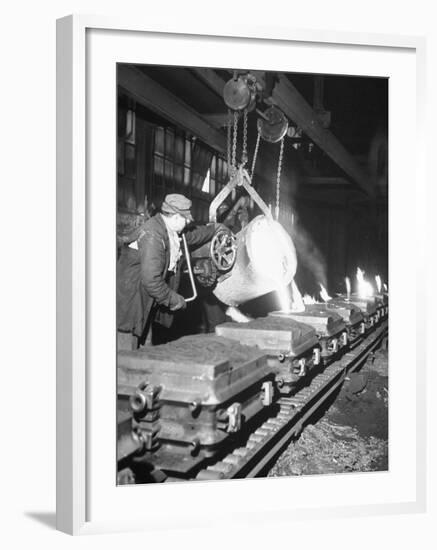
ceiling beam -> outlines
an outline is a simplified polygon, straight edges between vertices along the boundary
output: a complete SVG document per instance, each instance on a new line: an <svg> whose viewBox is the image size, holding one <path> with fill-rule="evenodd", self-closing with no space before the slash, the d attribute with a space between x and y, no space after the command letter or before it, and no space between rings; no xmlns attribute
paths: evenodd
<svg viewBox="0 0 437 550"><path fill-rule="evenodd" d="M191 71L205 84L218 95L223 98L223 90L226 83L213 69L207 68L191 68Z"/></svg>
<svg viewBox="0 0 437 550"><path fill-rule="evenodd" d="M202 115L204 119L208 121L212 126L219 128L227 128L229 119L229 117L228 113L215 113L213 114L204 114Z"/></svg>
<svg viewBox="0 0 437 550"><path fill-rule="evenodd" d="M185 129L219 152L226 155L227 147L226 135L215 128L209 122L193 109L155 81L133 66L121 64L118 67L118 82L119 86L140 103L176 125Z"/></svg>
<svg viewBox="0 0 437 550"><path fill-rule="evenodd" d="M129 65L118 65L118 83L121 89L126 92L147 108L155 112L167 120L183 128L226 157L227 153L227 135L215 126L218 121L211 121L206 117L198 113L175 95L138 69ZM272 180L272 175L267 166L258 163L257 172L260 176L268 180Z"/></svg>
<svg viewBox="0 0 437 550"><path fill-rule="evenodd" d="M286 116L302 128L303 132L309 137L349 176L356 182L361 189L365 191L368 195L372 195L371 177L362 169L334 135L327 129L323 128L318 119L316 114L312 108L290 82L285 75L281 74L274 88L272 97L277 106L283 111Z"/></svg>
<svg viewBox="0 0 437 550"><path fill-rule="evenodd" d="M303 129L307 136L311 138L355 183L369 195L373 194L371 178L348 152L334 135L328 129L324 129L313 109L284 75L280 73L279 80L274 87L271 99L284 113L290 119ZM225 82L212 69L194 68L194 73L213 90L218 94L222 95ZM260 84L264 86L264 73L257 71L251 71L256 77Z"/></svg>

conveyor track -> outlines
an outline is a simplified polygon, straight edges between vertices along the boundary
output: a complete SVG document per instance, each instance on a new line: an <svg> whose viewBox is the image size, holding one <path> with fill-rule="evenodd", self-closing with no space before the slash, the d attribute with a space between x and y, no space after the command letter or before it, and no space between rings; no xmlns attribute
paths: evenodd
<svg viewBox="0 0 437 550"><path fill-rule="evenodd" d="M348 375L362 366L372 352L377 348L388 333L388 323L385 321L365 338L360 344L324 369L322 373L315 376L309 385L299 391L292 397L284 397L279 400L279 411L276 416L267 420L253 433L249 437L245 446L237 448L217 463L209 466L198 473L195 479L200 480L242 478L250 478L262 475L268 466L289 443L293 437L299 436L304 424L323 404L334 391L338 389Z"/></svg>

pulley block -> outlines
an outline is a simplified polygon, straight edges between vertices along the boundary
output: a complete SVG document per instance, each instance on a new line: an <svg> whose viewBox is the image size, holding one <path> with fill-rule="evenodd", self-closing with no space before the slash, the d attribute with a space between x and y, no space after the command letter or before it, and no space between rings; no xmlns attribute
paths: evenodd
<svg viewBox="0 0 437 550"><path fill-rule="evenodd" d="M226 83L223 90L224 101L229 108L235 111L241 111L248 107L252 100L253 94L244 77L238 76L237 78L233 78Z"/></svg>
<svg viewBox="0 0 437 550"><path fill-rule="evenodd" d="M264 113L264 118L258 119L258 130L262 138L266 141L273 143L279 142L285 135L288 129L288 120L279 108L271 105Z"/></svg>

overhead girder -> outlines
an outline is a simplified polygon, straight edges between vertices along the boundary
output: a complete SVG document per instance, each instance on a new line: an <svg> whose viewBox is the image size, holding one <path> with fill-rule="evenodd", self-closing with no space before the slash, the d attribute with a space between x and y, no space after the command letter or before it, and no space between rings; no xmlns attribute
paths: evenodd
<svg viewBox="0 0 437 550"><path fill-rule="evenodd" d="M336 137L332 133L329 129L324 128L319 121L317 115L313 109L305 100L287 78L286 76L281 74L279 80L273 91L273 99L278 107L283 111L285 115L302 128L303 132L309 137L355 182L369 195L373 194L370 175L366 174Z"/></svg>
<svg viewBox="0 0 437 550"><path fill-rule="evenodd" d="M365 192L369 195L373 195L372 179L356 161L335 136L319 122L317 114L283 73L278 75L278 80L273 89L271 98L267 98L267 102L278 106L290 120L302 128L305 134L309 137ZM218 94L222 95L225 82L211 69L193 68L194 73L213 90ZM251 71L260 83L264 86L264 73L257 71Z"/></svg>
<svg viewBox="0 0 437 550"><path fill-rule="evenodd" d="M152 110L164 118L177 125L182 127L221 153L226 155L227 147L226 136L214 127L204 118L188 105L134 66L120 64L118 67L118 85L147 108Z"/></svg>
<svg viewBox="0 0 437 550"><path fill-rule="evenodd" d="M215 150L226 156L227 152L227 138L225 132L219 129L222 125L209 120L208 115L201 115L190 106L173 94L167 89L158 83L134 66L121 64L118 68L118 84L120 88L144 106L178 126L185 129ZM256 172L265 179L271 179L272 175L266 166L259 165Z"/></svg>

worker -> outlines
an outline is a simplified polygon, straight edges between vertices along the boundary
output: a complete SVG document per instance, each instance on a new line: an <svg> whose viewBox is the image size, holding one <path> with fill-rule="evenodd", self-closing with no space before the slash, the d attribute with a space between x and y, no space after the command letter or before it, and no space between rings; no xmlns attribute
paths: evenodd
<svg viewBox="0 0 437 550"><path fill-rule="evenodd" d="M180 240L180 236L184 230L188 247L196 248L212 239L216 230L215 224L186 229L193 220L190 209L192 204L191 200L180 194L170 194L165 197L160 212L145 222L139 232L137 240L124 247L117 264L117 315L118 349L136 349L139 345L152 343L152 326L156 323L168 329L172 324L174 313L186 307L185 299L178 293L182 252Z"/></svg>

